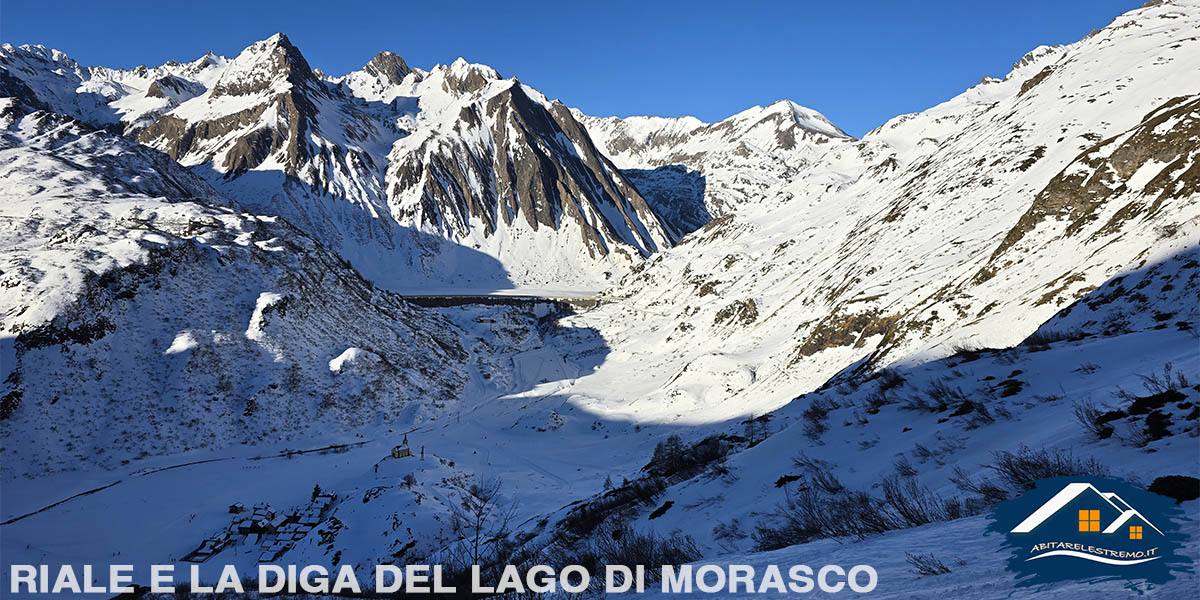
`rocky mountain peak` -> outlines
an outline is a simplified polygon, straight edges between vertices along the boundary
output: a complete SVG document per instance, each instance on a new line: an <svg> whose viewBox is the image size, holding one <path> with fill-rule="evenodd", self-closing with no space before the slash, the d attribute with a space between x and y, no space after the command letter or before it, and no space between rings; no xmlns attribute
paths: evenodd
<svg viewBox="0 0 1200 600"><path fill-rule="evenodd" d="M381 79L392 85L399 85L407 74L413 71L401 57L391 51L382 51L369 61L363 70L368 74Z"/></svg>
<svg viewBox="0 0 1200 600"><path fill-rule="evenodd" d="M1057 54L1064 50L1066 46L1058 45L1040 45L1024 55L1023 57L1013 64L1013 69L1015 70L1040 61L1046 57Z"/></svg>
<svg viewBox="0 0 1200 600"><path fill-rule="evenodd" d="M666 212L678 212L678 207L687 207L685 212L696 217L685 219L687 232L706 222L709 216L721 216L750 200L764 198L769 187L798 178L810 169L821 154L833 146L854 140L820 113L787 100L781 100L765 106L754 106L718 122L706 123L692 117L672 118L651 117L597 118L575 113L598 145L625 173L646 197L655 199L660 207L665 203L675 207Z"/></svg>
<svg viewBox="0 0 1200 600"><path fill-rule="evenodd" d="M581 273L616 259L615 248L644 256L671 245L672 237L629 180L598 150L585 129L564 105L547 100L542 94L513 80L501 80L492 69L459 61L449 66L435 68L432 76L444 78L437 84L457 98L430 122L431 130L399 140L389 157L389 201L399 222L473 247L489 249L519 277L531 268L512 239L539 238L562 254L551 277L574 281L582 277ZM475 93L486 88L486 98L476 97Z"/></svg>
<svg viewBox="0 0 1200 600"><path fill-rule="evenodd" d="M196 96L203 91L202 87L175 75L167 74L152 81L148 87L145 95L149 98L165 98L178 102L184 99Z"/></svg>
<svg viewBox="0 0 1200 600"><path fill-rule="evenodd" d="M19 54L42 61L48 62L70 70L78 70L79 66L77 62L61 51L38 44L16 46L6 43L0 46L3 51L0 55L7 61L14 55Z"/></svg>
<svg viewBox="0 0 1200 600"><path fill-rule="evenodd" d="M157 148L188 165L214 161L221 172L238 175L258 166L272 156L285 166L285 172L294 176L309 157L308 133L319 129L316 120L318 98L329 98L329 91L295 45L283 34L277 34L249 46L225 65L211 88L160 117L138 135L139 141Z"/></svg>
<svg viewBox="0 0 1200 600"><path fill-rule="evenodd" d="M435 71L441 72L443 79L442 87L444 91L458 95L470 94L481 90L491 81L500 80L501 76L492 68L481 64L470 63L460 56L451 65L435 67Z"/></svg>
<svg viewBox="0 0 1200 600"><path fill-rule="evenodd" d="M824 115L812 109L800 105L790 100L781 99L763 108L756 107L741 114L754 113L762 120L774 118L786 125L794 124L805 130L831 137L853 139L851 137L835 125Z"/></svg>
<svg viewBox="0 0 1200 600"><path fill-rule="evenodd" d="M250 95L269 91L282 92L288 86L303 87L317 81L313 70L296 46L283 33L277 33L269 38L255 43L248 47L232 60L212 90L213 97Z"/></svg>
<svg viewBox="0 0 1200 600"><path fill-rule="evenodd" d="M188 66L193 70L201 70L211 66L220 64L227 61L228 59L222 56L217 55L216 53L210 50L208 51L202 56L188 63Z"/></svg>

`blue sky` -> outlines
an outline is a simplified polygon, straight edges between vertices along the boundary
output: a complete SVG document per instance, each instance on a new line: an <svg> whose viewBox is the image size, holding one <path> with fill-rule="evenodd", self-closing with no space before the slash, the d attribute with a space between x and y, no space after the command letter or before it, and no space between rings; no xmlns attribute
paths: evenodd
<svg viewBox="0 0 1200 600"><path fill-rule="evenodd" d="M380 50L393 50L414 66L425 68L461 57L491 66L593 115L693 115L712 122L751 106L786 98L820 111L856 137L894 116L927 108L978 82L983 75L1001 76L1027 51L1040 44L1070 43L1142 3L1138 0L950 0L854 2L656 1L459 2L260 2L252 0L178 3L137 1L114 2L5 1L0 9L0 40L15 44L38 43L63 50L81 63L120 67L193 59L210 50L230 57L252 42L282 30L315 66L336 75L358 68Z"/></svg>

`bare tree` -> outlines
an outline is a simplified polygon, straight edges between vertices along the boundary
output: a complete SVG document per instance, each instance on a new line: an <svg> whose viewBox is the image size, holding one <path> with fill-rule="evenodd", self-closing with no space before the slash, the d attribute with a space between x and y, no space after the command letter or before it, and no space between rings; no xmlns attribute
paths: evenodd
<svg viewBox="0 0 1200 600"><path fill-rule="evenodd" d="M452 506L451 521L452 530L457 538L457 553L467 565L490 565L504 559L511 550L510 526L517 509L517 502L504 506L501 495L502 481L497 479L480 484L473 483L459 490L458 503Z"/></svg>
<svg viewBox="0 0 1200 600"><path fill-rule="evenodd" d="M680 470L684 462L685 449L681 437L677 434L673 434L657 444L652 455L652 463L659 474L667 475L672 474Z"/></svg>
<svg viewBox="0 0 1200 600"><path fill-rule="evenodd" d="M770 415L752 416L743 422L744 426L744 436L750 446L754 446L766 438L768 428L766 423Z"/></svg>

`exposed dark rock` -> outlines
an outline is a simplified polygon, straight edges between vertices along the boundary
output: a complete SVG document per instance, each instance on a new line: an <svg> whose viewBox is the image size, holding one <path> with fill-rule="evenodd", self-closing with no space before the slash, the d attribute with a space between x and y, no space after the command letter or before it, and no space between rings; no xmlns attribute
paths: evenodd
<svg viewBox="0 0 1200 600"><path fill-rule="evenodd" d="M1151 483L1147 490L1154 493L1174 499L1179 503L1200 498L1200 480L1194 477L1181 475L1170 475L1157 478Z"/></svg>
<svg viewBox="0 0 1200 600"><path fill-rule="evenodd" d="M816 324L796 350L792 363L826 349L841 346L850 346L861 347L866 339L874 335L887 335L901 319L901 315L897 314L884 315L875 310L866 312L843 314L836 311Z"/></svg>
<svg viewBox="0 0 1200 600"><path fill-rule="evenodd" d="M159 98L176 99L182 97L191 97L204 92L202 87L175 76L171 75L166 75L155 80L151 83L146 92L146 96Z"/></svg>
<svg viewBox="0 0 1200 600"><path fill-rule="evenodd" d="M19 335L17 341L21 346L28 348L38 348L58 344L89 344L103 337L113 330L113 324L104 317L100 317L94 321L81 323L74 325L67 323L51 322Z"/></svg>
<svg viewBox="0 0 1200 600"><path fill-rule="evenodd" d="M443 84L443 90L458 95L469 94L481 90L491 81L497 79L495 72L479 65L467 65L461 70L453 68L458 64L466 64L462 62L448 68Z"/></svg>
<svg viewBox="0 0 1200 600"><path fill-rule="evenodd" d="M1095 219L1103 204L1127 190L1126 183L1135 172L1151 160L1166 164L1161 171L1146 184L1143 193L1117 212L1101 230L1105 233L1116 231L1122 222L1144 214L1153 214L1166 202L1191 197L1200 192L1200 162L1193 159L1200 151L1200 96L1187 98L1177 97L1165 103L1131 130L1103 141L1086 150L1055 176L1035 198L1031 206L1008 233L992 255L993 262L1046 219L1057 218L1068 221L1064 235L1073 235ZM1145 198L1154 198L1148 207Z"/></svg>
<svg viewBox="0 0 1200 600"><path fill-rule="evenodd" d="M315 154L307 142L308 132L317 128L317 109L313 99L331 93L315 75L297 48L283 34L262 42L260 61L251 68L244 64L235 76L224 77L214 85L208 96L213 99L231 96L265 97L263 102L235 113L205 120L187 121L171 114L162 115L138 135L138 141L163 150L178 161L187 157L192 162L218 161L218 166L233 177L258 166L268 157L280 152L288 175L297 175L301 165ZM230 144L217 147L204 143L224 139L236 131L247 131ZM262 116L273 107L276 117L275 122L264 122ZM198 156L193 153L204 147L207 154Z"/></svg>
<svg viewBox="0 0 1200 600"><path fill-rule="evenodd" d="M466 145L463 137L433 136L407 160L395 162L389 171L393 198L418 185L421 190L420 205L406 207L401 214L450 232L466 234L473 219L483 223L487 235L495 231L501 218L508 225L521 218L534 231L542 227L559 228L567 219L579 225L586 244L593 256L608 254L610 241L619 240L635 245L645 252L659 249L659 244L644 224L662 225L633 185L594 146L586 132L565 107L557 103L548 108L529 97L518 83L492 97L485 102L468 105L460 113L455 132L491 127L484 133L492 140L491 148ZM592 218L604 205L607 218ZM633 237L619 231L615 226L623 226ZM624 223L609 222L617 214Z"/></svg>
<svg viewBox="0 0 1200 600"><path fill-rule="evenodd" d="M411 72L410 68L400 56L388 51L378 53L363 69L369 74L380 78L393 85L401 83L406 75Z"/></svg>
<svg viewBox="0 0 1200 600"><path fill-rule="evenodd" d="M715 315L714 324L735 324L745 326L752 324L758 319L759 315L756 302L751 299L747 299L733 302L722 309Z"/></svg>
<svg viewBox="0 0 1200 600"><path fill-rule="evenodd" d="M1186 396L1180 392L1175 390L1166 390L1166 391L1138 398L1130 405L1128 410L1130 414L1146 414L1161 408L1167 404L1184 400Z"/></svg>
<svg viewBox="0 0 1200 600"><path fill-rule="evenodd" d="M237 78L223 78L216 83L212 91L213 97L251 95L269 89L278 77L282 77L295 87L308 87L317 81L312 69L297 47L296 48L284 34L277 34L271 38L259 43L265 46L265 54L255 71L239 73Z"/></svg>
<svg viewBox="0 0 1200 600"><path fill-rule="evenodd" d="M1047 66L1034 76L1022 83L1018 96L1022 96L1031 89L1039 84L1052 74L1054 70L1052 66Z"/></svg>

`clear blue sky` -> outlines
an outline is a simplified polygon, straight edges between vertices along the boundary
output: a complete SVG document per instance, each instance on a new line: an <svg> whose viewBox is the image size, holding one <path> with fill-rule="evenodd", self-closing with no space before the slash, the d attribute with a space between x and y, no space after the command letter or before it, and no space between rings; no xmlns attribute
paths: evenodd
<svg viewBox="0 0 1200 600"><path fill-rule="evenodd" d="M894 115L928 108L978 82L983 75L1001 76L1027 51L1039 44L1070 43L1141 4L1141 0L1059 0L791 1L761 2L754 0L671 2L614 0L535 2L480 1L360 2L354 0L271 2L253 0L192 2L125 0L120 2L5 0L0 5L0 39L13 44L38 43L63 50L83 64L123 67L194 59L209 50L231 57L251 43L279 31L286 33L312 64L335 76L358 68L380 50L393 50L413 66L425 68L460 57L490 65L592 115L693 115L711 122L751 106L786 98L818 110L854 136L861 135Z"/></svg>

